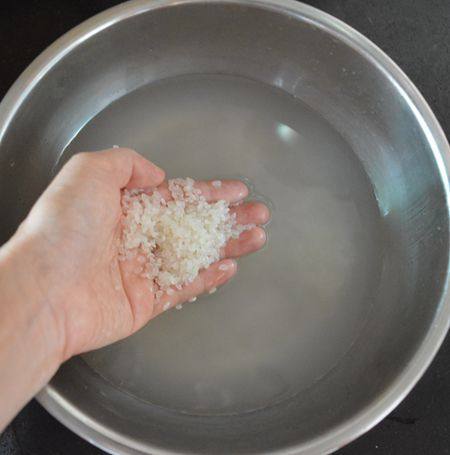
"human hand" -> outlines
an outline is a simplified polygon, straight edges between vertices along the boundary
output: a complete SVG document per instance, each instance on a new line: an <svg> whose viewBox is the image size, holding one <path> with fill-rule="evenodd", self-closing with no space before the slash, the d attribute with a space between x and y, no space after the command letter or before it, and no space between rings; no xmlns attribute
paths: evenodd
<svg viewBox="0 0 450 455"><path fill-rule="evenodd" d="M63 340L62 361L78 353L104 346L133 333L162 311L168 301L172 307L223 284L236 273L236 264L233 258L255 251L265 243L265 231L259 227L242 233L239 239L231 240L223 250L223 260L202 271L194 281L180 290L157 301L146 280L135 273L136 263L132 260L118 261L118 243L121 232L121 188L151 188L162 184L166 175L163 171L130 149L114 149L100 152L78 154L71 158L38 201L16 234L16 242L22 244L33 279L33 284L51 310L59 339ZM196 184L208 201L223 199L229 202L237 202L246 197L248 190L241 181L224 181L219 189L207 182L200 182ZM232 208L240 224L264 224L269 218L269 210L262 203L250 202Z"/></svg>

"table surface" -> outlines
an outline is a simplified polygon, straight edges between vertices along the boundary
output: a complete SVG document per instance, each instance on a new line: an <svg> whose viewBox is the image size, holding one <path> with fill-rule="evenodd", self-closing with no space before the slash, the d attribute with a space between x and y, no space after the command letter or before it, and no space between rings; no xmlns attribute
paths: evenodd
<svg viewBox="0 0 450 455"><path fill-rule="evenodd" d="M310 0L306 2L340 18L367 36L396 61L417 86L430 104L448 137L450 137L450 89L448 85L450 70L450 0ZM338 451L339 455L395 454L420 455L424 454L439 455L450 454L450 337L448 337L425 375L402 404L376 427L348 446ZM24 69L41 51L69 29L95 14L120 2L112 0L17 0L0 5L0 99ZM58 455L98 455L104 453L78 437L51 417L34 399L21 412L0 437L0 455Z"/></svg>

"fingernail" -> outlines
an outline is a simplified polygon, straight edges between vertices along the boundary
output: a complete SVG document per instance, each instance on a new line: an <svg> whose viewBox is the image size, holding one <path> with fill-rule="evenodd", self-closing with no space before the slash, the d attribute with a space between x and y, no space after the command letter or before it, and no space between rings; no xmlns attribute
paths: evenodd
<svg viewBox="0 0 450 455"><path fill-rule="evenodd" d="M238 197L241 199L246 198L249 192L249 191L248 187L242 182L240 182L240 189L238 193Z"/></svg>
<svg viewBox="0 0 450 455"><path fill-rule="evenodd" d="M161 168L155 164L153 163L152 163L155 169L155 172L159 174L165 175L165 171Z"/></svg>

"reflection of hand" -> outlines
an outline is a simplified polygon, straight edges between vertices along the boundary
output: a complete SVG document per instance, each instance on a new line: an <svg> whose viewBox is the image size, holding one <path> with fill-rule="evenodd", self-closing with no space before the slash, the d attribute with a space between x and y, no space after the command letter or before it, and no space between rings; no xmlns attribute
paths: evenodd
<svg viewBox="0 0 450 455"><path fill-rule="evenodd" d="M236 263L232 258L251 252L261 247L265 240L265 232L259 227L243 233L239 239L229 241L223 252L223 260L202 271L192 283L170 296L165 295L157 302L147 280L132 272L138 267L132 261L118 262L117 242L120 236L121 201L121 188L165 186L163 171L133 151L126 149L115 149L96 153L84 153L74 156L65 166L39 200L16 235L30 239L28 259L32 266L32 272L43 298L51 308L60 333L65 342L63 357L67 358L75 354L102 346L127 336L139 329L149 320L163 311L164 304L170 301L172 307L224 283L236 272ZM219 189L207 182L200 182L196 184L208 201L223 199L234 203L246 197L248 190L241 181L223 181ZM267 208L259 203L246 203L233 208L239 224L260 224L266 222L269 216ZM219 268L220 263L228 266Z"/></svg>

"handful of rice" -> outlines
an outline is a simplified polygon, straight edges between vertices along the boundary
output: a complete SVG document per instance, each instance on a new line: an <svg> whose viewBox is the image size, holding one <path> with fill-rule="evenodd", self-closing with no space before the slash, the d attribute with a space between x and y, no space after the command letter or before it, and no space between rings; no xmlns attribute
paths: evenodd
<svg viewBox="0 0 450 455"><path fill-rule="evenodd" d="M254 225L236 225L235 215L230 213L229 204L223 200L212 203L208 203L199 190L194 187L194 179L169 179L168 186L171 198L166 201L157 190L149 195L140 190L125 190L122 197L122 205L124 214L121 253L121 259L130 259L138 255L138 260L142 265L137 272L155 282L159 288L159 293L166 291L173 286L178 289L194 280L200 271L220 259L220 251L231 238L236 238L245 230L250 229Z"/></svg>

